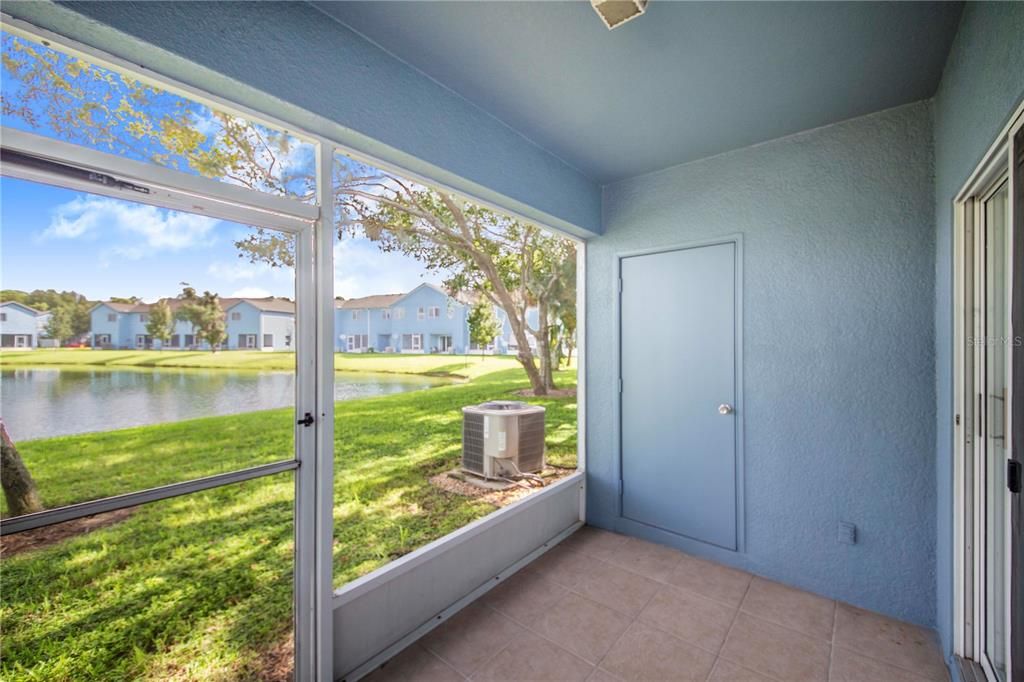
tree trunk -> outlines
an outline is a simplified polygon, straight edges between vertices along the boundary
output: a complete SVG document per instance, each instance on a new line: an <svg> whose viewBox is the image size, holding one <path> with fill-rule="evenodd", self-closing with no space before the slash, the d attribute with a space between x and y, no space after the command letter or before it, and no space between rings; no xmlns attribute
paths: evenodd
<svg viewBox="0 0 1024 682"><path fill-rule="evenodd" d="M42 511L43 508L36 485L9 435L4 422L0 418L0 479L10 515L15 516Z"/></svg>
<svg viewBox="0 0 1024 682"><path fill-rule="evenodd" d="M541 376L545 387L545 391L557 388L554 382L553 375L554 370L553 363L553 357L551 341L550 314L549 306L546 301L542 300L538 302L538 317L539 337L537 341L538 345L537 349L541 364Z"/></svg>
<svg viewBox="0 0 1024 682"><path fill-rule="evenodd" d="M533 393L538 396L547 395L547 385L538 369L528 343L526 332L525 308L521 317L511 295L500 278L493 262L486 256L477 251L471 250L469 255L491 283L496 297L501 308L506 312L506 316L518 346L517 358L524 368L529 379Z"/></svg>

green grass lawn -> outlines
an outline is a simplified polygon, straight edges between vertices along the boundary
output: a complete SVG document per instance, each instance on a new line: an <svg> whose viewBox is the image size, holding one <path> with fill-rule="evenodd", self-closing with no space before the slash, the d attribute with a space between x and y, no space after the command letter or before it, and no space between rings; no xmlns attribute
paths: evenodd
<svg viewBox="0 0 1024 682"><path fill-rule="evenodd" d="M61 349L41 349L32 351L0 352L0 367L64 366L153 367L248 370L294 370L296 356L289 352L233 351L208 352L184 351ZM335 358L335 371L356 371L382 373L428 374L432 375L474 378L495 372L519 367L518 361L512 356L494 356L435 354L393 354L371 353L360 354L336 353Z"/></svg>
<svg viewBox="0 0 1024 682"><path fill-rule="evenodd" d="M120 523L40 549L2 559L2 640L0 679L14 680L253 679L263 675L267 651L286 641L290 629L293 477L289 473L143 506ZM436 490L426 479L457 464L461 446L461 406L509 396L528 385L521 369L484 374L470 383L337 404L336 424L334 581L339 586L491 512L492 505ZM291 449L291 411L278 410L26 442L18 445L38 484L47 507L281 459ZM576 466L576 398L529 399L548 408L548 461L559 466ZM448 360L453 356L397 356L402 360ZM562 372L559 384L574 384L575 372Z"/></svg>

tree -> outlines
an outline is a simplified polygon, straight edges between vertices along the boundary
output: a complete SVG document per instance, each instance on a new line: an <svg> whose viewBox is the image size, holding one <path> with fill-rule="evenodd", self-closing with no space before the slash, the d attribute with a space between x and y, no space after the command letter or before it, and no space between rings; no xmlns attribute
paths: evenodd
<svg viewBox="0 0 1024 682"><path fill-rule="evenodd" d="M161 300L151 307L146 325L146 332L152 339L161 341L161 347L165 346L169 342L172 335L175 321L168 303L166 300Z"/></svg>
<svg viewBox="0 0 1024 682"><path fill-rule="evenodd" d="M57 307L51 311L49 319L45 328L45 332L48 337L55 339L62 345L69 339L74 336L74 307L65 304Z"/></svg>
<svg viewBox="0 0 1024 682"><path fill-rule="evenodd" d="M555 386L551 364L551 295L560 287L575 287L575 243L450 193L416 184L364 164L350 162L338 171L336 198L339 230L352 234L359 230L386 251L399 252L417 259L428 269L445 275L444 283L453 293L472 292L503 308L518 349L517 357L529 377L533 393L542 395ZM537 324L532 326L527 312L535 305L539 312ZM566 280L567 262L571 262L573 276ZM537 357L531 349L530 337L537 341Z"/></svg>
<svg viewBox="0 0 1024 682"><path fill-rule="evenodd" d="M43 507L35 482L19 454L12 440L2 419L0 419L0 479L10 515L15 516L41 511Z"/></svg>
<svg viewBox="0 0 1024 682"><path fill-rule="evenodd" d="M221 308L218 295L205 290L202 296L198 296L194 288L185 286L181 295L182 303L175 318L189 322L198 341L208 343L214 353L226 339L226 332L224 314Z"/></svg>
<svg viewBox="0 0 1024 682"><path fill-rule="evenodd" d="M314 195L316 183L312 163L294 162L297 141L286 133L205 108L199 104L13 36L4 37L4 67L17 87L8 87L2 95L3 113L38 127L49 127L57 136L97 148L267 192L307 199ZM575 262L575 244L449 193L422 186L355 161L335 163L335 215L339 236L363 233L385 250L414 256L429 269L442 275L449 290L479 294L504 310L517 345L518 358L538 396L553 386L553 348L559 348L564 326L554 322L552 293L556 287L574 287L574 280L564 280L567 262ZM243 257L277 266L294 264L292 237L260 229L236 243ZM526 312L534 305L541 311L536 325L531 325ZM530 337L536 339L537 356L531 351Z"/></svg>
<svg viewBox="0 0 1024 682"><path fill-rule="evenodd" d="M88 334L91 326L90 311L93 304L85 296L73 291L35 290L28 292L7 289L0 292L0 300L18 302L40 311L54 312L63 307L69 309L62 314L66 317L58 323L62 325L70 325L70 334L66 328L60 330L60 335L47 332L50 337L64 340Z"/></svg>
<svg viewBox="0 0 1024 682"><path fill-rule="evenodd" d="M335 168L335 215L340 237L363 234L373 241L385 252L398 252L413 257L430 270L444 275L444 285L455 294L472 293L504 309L518 348L517 358L528 375L534 395L542 395L555 386L553 373L558 361L553 350L561 347L564 325L555 322L556 310L564 311L569 300L575 306L576 250L573 242L451 194L411 182L369 166L350 161ZM235 245L253 261L292 266L293 258L290 240L260 229ZM531 324L528 312L534 305L539 310L537 325ZM529 338L536 339L537 353L535 357Z"/></svg>
<svg viewBox="0 0 1024 682"><path fill-rule="evenodd" d="M470 342L480 347L482 359L484 355L484 350L487 345L493 343L495 339L501 332L501 324L494 313L492 303L478 302L473 306L468 315L467 319Z"/></svg>

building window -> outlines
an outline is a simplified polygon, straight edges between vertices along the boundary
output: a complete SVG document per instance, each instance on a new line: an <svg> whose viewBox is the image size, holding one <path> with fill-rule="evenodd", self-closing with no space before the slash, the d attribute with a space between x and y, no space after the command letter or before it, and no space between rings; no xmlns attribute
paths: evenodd
<svg viewBox="0 0 1024 682"><path fill-rule="evenodd" d="M358 320L360 316L360 311L356 310L353 310L351 314L351 319L354 320Z"/></svg>
<svg viewBox="0 0 1024 682"><path fill-rule="evenodd" d="M256 344L257 334L239 334L239 347L241 348L252 349L256 348Z"/></svg>
<svg viewBox="0 0 1024 682"><path fill-rule="evenodd" d="M455 313L454 306L450 304L447 307L447 315L448 319L453 319Z"/></svg>
<svg viewBox="0 0 1024 682"><path fill-rule="evenodd" d="M292 339L291 335L285 335L285 338L284 343L285 347L290 347L291 345L291 339Z"/></svg>
<svg viewBox="0 0 1024 682"><path fill-rule="evenodd" d="M144 313L139 315L140 322L144 323L148 322L149 318L149 315Z"/></svg>
<svg viewBox="0 0 1024 682"><path fill-rule="evenodd" d="M415 351L422 350L422 334L404 334L402 337L402 346L403 350L410 350Z"/></svg>
<svg viewBox="0 0 1024 682"><path fill-rule="evenodd" d="M241 313L239 312L232 312L231 315L231 320L233 321L237 321L241 320Z"/></svg>
<svg viewBox="0 0 1024 682"><path fill-rule="evenodd" d="M5 313L0 313L0 321L7 321L7 314Z"/></svg>
<svg viewBox="0 0 1024 682"><path fill-rule="evenodd" d="M272 348L274 344L273 338L273 334L263 334L263 348Z"/></svg>
<svg viewBox="0 0 1024 682"><path fill-rule="evenodd" d="M194 334L186 334L184 337L184 345L187 347L191 347L195 345L195 338Z"/></svg>
<svg viewBox="0 0 1024 682"><path fill-rule="evenodd" d="M419 307L417 313L417 320L421 320L425 319L425 310L423 307Z"/></svg>
<svg viewBox="0 0 1024 682"><path fill-rule="evenodd" d="M428 317L431 319L436 319L440 317L440 307L436 306L433 306L428 309Z"/></svg>
<svg viewBox="0 0 1024 682"><path fill-rule="evenodd" d="M173 334L170 338L169 347L179 347L180 341L180 336L177 334Z"/></svg>
<svg viewBox="0 0 1024 682"><path fill-rule="evenodd" d="M99 346L109 346L111 342L110 340L111 338L109 334L96 334L94 341L94 345Z"/></svg>
<svg viewBox="0 0 1024 682"><path fill-rule="evenodd" d="M405 315L405 311L403 307L396 307L393 312L395 319L399 320L404 319Z"/></svg>
<svg viewBox="0 0 1024 682"><path fill-rule="evenodd" d="M383 320L387 320L391 319L391 311L387 309L382 309L381 312L381 319Z"/></svg>
<svg viewBox="0 0 1024 682"><path fill-rule="evenodd" d="M111 313L107 315L107 321L110 322L116 322L117 318L117 317L116 313Z"/></svg>
<svg viewBox="0 0 1024 682"><path fill-rule="evenodd" d="M368 345L368 335L364 334L360 335L356 334L347 336L347 351L352 352L360 351L366 349Z"/></svg>
<svg viewBox="0 0 1024 682"><path fill-rule="evenodd" d="M151 340L150 336L142 334L138 334L136 337L136 348L148 348L151 344Z"/></svg>

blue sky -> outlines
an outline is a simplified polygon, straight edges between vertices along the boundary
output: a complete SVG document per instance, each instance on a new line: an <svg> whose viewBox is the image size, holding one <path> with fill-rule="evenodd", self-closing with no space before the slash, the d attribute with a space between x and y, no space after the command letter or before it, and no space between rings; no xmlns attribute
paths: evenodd
<svg viewBox="0 0 1024 682"><path fill-rule="evenodd" d="M96 301L114 296L138 296L147 301L179 293L183 280L201 291L208 289L224 296L294 296L292 271L254 264L240 258L233 242L251 232L247 226L4 177L0 179L0 288L25 290L40 289L75 290ZM424 281L438 282L439 277L428 275L417 261L395 253L385 254L367 240L348 238L335 244L335 295L350 297L407 291Z"/></svg>
<svg viewBox="0 0 1024 682"><path fill-rule="evenodd" d="M8 178L0 178L0 288L26 290L40 289L75 290L93 300L137 296L147 301L178 294L184 281L200 291L209 290L224 296L294 296L293 272L240 259L233 243L251 233L251 228L219 220ZM51 73L56 70L95 100L130 101L127 86L115 75L96 66L77 71L68 67L77 60L36 43L4 33L2 37L4 93L17 111L32 112L28 115L4 115L0 121L7 126L61 139L50 125L50 114L78 104L74 99L53 100L32 98L18 75L17 62L33 63L25 49L49 59ZM408 291L424 281L437 283L442 277L429 275L416 260L394 253L384 253L366 239L347 237L335 245L335 295L349 297ZM146 111L155 120L186 107L191 127L206 136L206 146L215 146L223 124L208 107L163 91L151 91ZM275 168L312 172L313 148L289 137L290 145L276 157ZM121 144L116 153L143 161L164 148L138 140L127 146ZM92 144L87 135L77 135L72 141L112 152L101 143ZM112 130L129 139L121 122L113 124ZM304 190L302 182L287 187L290 192ZM92 113L102 121L114 120L107 115ZM95 81L87 76L95 72L105 76ZM180 170L196 172L187 166Z"/></svg>

